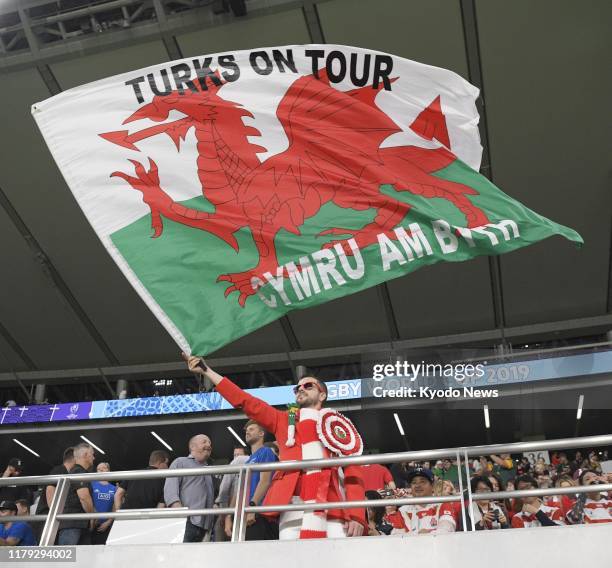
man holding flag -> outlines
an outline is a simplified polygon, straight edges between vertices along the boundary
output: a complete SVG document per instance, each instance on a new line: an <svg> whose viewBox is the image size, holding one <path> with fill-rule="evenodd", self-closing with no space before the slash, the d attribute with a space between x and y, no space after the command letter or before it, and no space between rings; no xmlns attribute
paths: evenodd
<svg viewBox="0 0 612 568"><path fill-rule="evenodd" d="M326 384L312 376L304 376L294 388L297 408L292 408L287 412L280 411L245 392L227 378L208 368L200 357L183 355L190 371L210 379L219 393L235 407L243 410L248 417L254 420L275 436L279 447L281 461L321 459L339 455L359 455L363 448L361 439L353 424L344 416L323 406L327 398ZM348 466L344 469L344 480L342 489L338 468L283 471L276 472L263 504L268 505L365 500L364 489L360 466ZM280 513L279 536L281 540L331 537L335 538L361 536L367 524L364 509L338 509L325 511L301 511ZM278 517L279 513L267 513L267 517Z"/></svg>

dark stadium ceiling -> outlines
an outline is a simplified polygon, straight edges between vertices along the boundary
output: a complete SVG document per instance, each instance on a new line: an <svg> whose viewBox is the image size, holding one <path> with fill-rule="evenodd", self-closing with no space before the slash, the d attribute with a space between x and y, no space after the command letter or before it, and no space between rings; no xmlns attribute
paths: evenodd
<svg viewBox="0 0 612 568"><path fill-rule="evenodd" d="M177 347L111 261L73 199L30 116L30 105L55 93L88 82L176 58L269 45L297 44L323 41L375 49L454 70L482 88L485 113L481 131L486 150L483 170L500 188L538 212L581 233L586 243L581 251L557 237L493 260L482 258L459 264L438 264L384 285L307 311L298 311L220 350L218 357L288 352L473 333L470 337L497 338L502 325L510 338L528 325L540 324L541 337L553 331L578 335L612 329L611 272L612 196L610 174L611 33L612 3L607 0L580 2L573 0L413 0L247 1L248 16L237 18L230 12L214 15L212 2L187 1L42 2L28 0L0 2L0 291L0 372L104 367L177 361ZM53 19L59 7L79 9L91 4L80 33ZM99 5L110 4L129 20L127 25L95 28Z"/></svg>

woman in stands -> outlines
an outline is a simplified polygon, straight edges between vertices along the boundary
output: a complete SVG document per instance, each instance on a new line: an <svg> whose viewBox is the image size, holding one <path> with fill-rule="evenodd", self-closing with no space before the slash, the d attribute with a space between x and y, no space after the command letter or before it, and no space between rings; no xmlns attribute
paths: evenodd
<svg viewBox="0 0 612 568"><path fill-rule="evenodd" d="M491 483L492 491L495 492L510 491L514 489L513 484L513 480L509 480L508 484L512 485L510 489L499 474L491 472L486 475L486 476ZM499 507L503 510L504 514L507 518L510 524L512 514L511 516L509 513L512 508L512 502L510 499L506 499L498 503Z"/></svg>
<svg viewBox="0 0 612 568"><path fill-rule="evenodd" d="M581 472L578 483L582 486L594 486L594 491L580 494L572 509L567 515L567 520L572 524L587 524L612 523L612 492L604 492L596 490L598 485L612 483L612 473L599 475L597 471L586 469Z"/></svg>
<svg viewBox="0 0 612 568"><path fill-rule="evenodd" d="M558 495L546 497L543 499L546 506L559 508L565 518L567 514L574 506L576 501L575 496L564 494L566 495ZM577 486L576 484L570 476L566 475L560 475L555 482L555 487L564 488Z"/></svg>
<svg viewBox="0 0 612 568"><path fill-rule="evenodd" d="M466 523L471 530L471 524L473 518L475 530L493 530L510 528L506 512L497 502L488 500L479 500L472 503L472 515L466 515ZM490 493L494 491L494 487L488 476L476 476L471 479L471 490L473 494L477 494ZM495 489L498 491L502 489Z"/></svg>

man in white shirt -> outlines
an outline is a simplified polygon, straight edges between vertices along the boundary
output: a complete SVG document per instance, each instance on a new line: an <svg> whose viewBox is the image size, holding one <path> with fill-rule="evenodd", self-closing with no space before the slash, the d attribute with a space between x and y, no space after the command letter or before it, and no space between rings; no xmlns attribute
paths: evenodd
<svg viewBox="0 0 612 568"><path fill-rule="evenodd" d="M219 488L219 492L215 502L215 507L223 508L228 507L237 491L238 474L229 474L224 474ZM219 515L215 523L214 532L216 542L221 542L230 540L225 530L225 520L227 515ZM243 447L234 449L234 458L229 465L240 465L246 463L249 458Z"/></svg>
<svg viewBox="0 0 612 568"><path fill-rule="evenodd" d="M523 506L521 512L515 514L512 520L511 528L533 528L545 526L565 525L561 509L545 505L540 497L526 497L522 499ZM521 475L516 480L516 489L520 491L524 490L539 489L537 481L531 475Z"/></svg>
<svg viewBox="0 0 612 568"><path fill-rule="evenodd" d="M414 505L402 505L397 512L387 515L394 527L393 533L407 532L417 534L437 533L435 534L455 532L456 528L456 522L453 508L451 503L440 503L436 504ZM408 473L407 480L413 497L418 498L433 496L434 476L430 469L416 468Z"/></svg>

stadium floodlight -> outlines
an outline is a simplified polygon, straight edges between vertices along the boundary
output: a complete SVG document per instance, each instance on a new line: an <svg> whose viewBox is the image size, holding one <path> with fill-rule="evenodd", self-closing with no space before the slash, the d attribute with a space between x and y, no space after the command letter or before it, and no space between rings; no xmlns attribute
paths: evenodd
<svg viewBox="0 0 612 568"><path fill-rule="evenodd" d="M489 410L488 405L484 405L483 409L484 411L485 428L490 429L490 425Z"/></svg>
<svg viewBox="0 0 612 568"><path fill-rule="evenodd" d="M157 433L153 431L150 431L151 435L153 436L163 445L170 451L173 451L173 448L163 439Z"/></svg>
<svg viewBox="0 0 612 568"><path fill-rule="evenodd" d="M580 420L582 416L583 405L584 401L584 396L582 393L579 397L577 412L576 419Z"/></svg>
<svg viewBox="0 0 612 568"><path fill-rule="evenodd" d="M19 445L32 454L37 457L40 458L40 455L33 450L29 447L23 443L16 439L13 439L14 442Z"/></svg>
<svg viewBox="0 0 612 568"><path fill-rule="evenodd" d="M230 432L238 441L243 447L246 447L246 444L231 426L227 426L227 428Z"/></svg>
<svg viewBox="0 0 612 568"><path fill-rule="evenodd" d="M82 435L79 437L91 446L101 454L104 455L106 455L104 451L96 445L90 440L84 436Z"/></svg>
<svg viewBox="0 0 612 568"><path fill-rule="evenodd" d="M402 424L399 417L397 413L394 413L394 418L401 436L405 436L405 432L403 428Z"/></svg>

